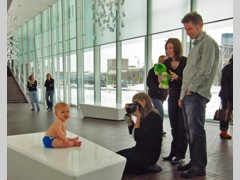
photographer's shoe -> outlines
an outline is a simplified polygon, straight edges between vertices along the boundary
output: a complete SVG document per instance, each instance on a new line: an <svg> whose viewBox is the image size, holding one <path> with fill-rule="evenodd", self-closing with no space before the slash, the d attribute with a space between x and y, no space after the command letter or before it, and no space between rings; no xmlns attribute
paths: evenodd
<svg viewBox="0 0 240 180"><path fill-rule="evenodd" d="M163 160L166 161L171 161L174 156L173 155L170 155L162 157Z"/></svg>
<svg viewBox="0 0 240 180"><path fill-rule="evenodd" d="M190 162L184 165L179 165L177 169L180 171L185 171L191 168L192 166Z"/></svg>
<svg viewBox="0 0 240 180"><path fill-rule="evenodd" d="M158 172L162 171L162 168L157 164L155 164L147 168L147 171L152 172Z"/></svg>
<svg viewBox="0 0 240 180"><path fill-rule="evenodd" d="M182 162L184 160L181 158L176 157L172 159L172 163L174 164L178 164Z"/></svg>

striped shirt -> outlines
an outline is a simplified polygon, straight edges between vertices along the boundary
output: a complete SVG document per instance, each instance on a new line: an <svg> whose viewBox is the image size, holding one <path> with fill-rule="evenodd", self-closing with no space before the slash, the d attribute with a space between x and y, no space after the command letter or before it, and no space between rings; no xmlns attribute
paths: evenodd
<svg viewBox="0 0 240 180"><path fill-rule="evenodd" d="M213 82L218 65L219 61L219 48L217 43L211 37L206 34L206 32L202 32L194 41L193 43L193 47L190 51L188 56L188 60L183 72L183 81L182 83L180 99L183 99L184 96L186 91L191 91L198 94L207 99L210 100L211 96L210 90Z"/></svg>

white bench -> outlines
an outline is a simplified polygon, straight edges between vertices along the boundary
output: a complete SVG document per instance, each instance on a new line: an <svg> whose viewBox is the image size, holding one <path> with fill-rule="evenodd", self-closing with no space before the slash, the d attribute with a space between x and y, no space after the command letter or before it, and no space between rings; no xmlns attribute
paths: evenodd
<svg viewBox="0 0 240 180"><path fill-rule="evenodd" d="M42 138L46 132L42 132L38 133L26 134L10 136L7 137L7 175L9 180L99 180L121 180L126 161L125 158L107 149L81 137L79 138L82 142L81 147L57 148L48 149L43 147ZM67 134L68 137L76 137L76 135L68 131Z"/></svg>
<svg viewBox="0 0 240 180"><path fill-rule="evenodd" d="M100 105L99 103L94 103L96 104L80 104L80 109L84 117L88 117L100 119L117 120L124 120L124 116L126 113L125 108L118 104L117 104L114 106L113 107Z"/></svg>

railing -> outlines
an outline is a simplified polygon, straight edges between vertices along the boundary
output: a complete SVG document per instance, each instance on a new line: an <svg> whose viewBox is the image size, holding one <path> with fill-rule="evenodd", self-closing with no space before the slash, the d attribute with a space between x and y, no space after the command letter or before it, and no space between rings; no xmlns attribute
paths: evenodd
<svg viewBox="0 0 240 180"><path fill-rule="evenodd" d="M8 65L9 68L13 76L11 76L15 79L24 95L28 102L30 102L29 92L27 88L26 87L28 86L26 85L28 84L24 83L24 79L22 75L23 74L19 74L18 70L15 66L13 67Z"/></svg>

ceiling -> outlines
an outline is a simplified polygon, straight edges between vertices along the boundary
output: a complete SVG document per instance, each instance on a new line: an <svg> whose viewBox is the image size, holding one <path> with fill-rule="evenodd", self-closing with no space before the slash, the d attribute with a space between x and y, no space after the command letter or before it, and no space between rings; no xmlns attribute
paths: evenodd
<svg viewBox="0 0 240 180"><path fill-rule="evenodd" d="M10 5L9 10L8 8L8 22L12 22L13 21L9 21L10 18L15 19L14 23L11 24L13 24L12 27L16 28L22 25L27 22L32 18L34 17L47 8L51 5L58 1L59 0L8 0L8 6Z"/></svg>

